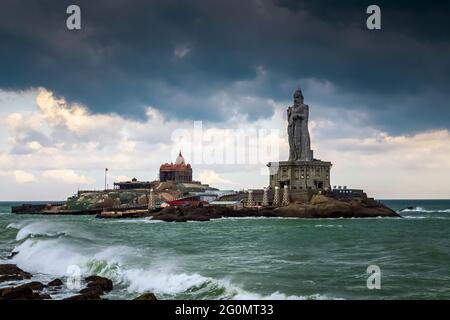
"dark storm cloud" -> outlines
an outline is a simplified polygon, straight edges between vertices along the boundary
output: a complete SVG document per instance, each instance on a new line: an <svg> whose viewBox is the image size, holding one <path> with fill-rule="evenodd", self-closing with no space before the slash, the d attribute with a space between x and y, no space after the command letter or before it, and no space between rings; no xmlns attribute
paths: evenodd
<svg viewBox="0 0 450 320"><path fill-rule="evenodd" d="M382 31L368 31L365 27L367 1L205 1L32 1L18 1L4 0L0 5L0 87L9 89L43 86L71 100L83 102L95 112L116 112L134 117L142 117L144 106L153 105L171 117L221 121L229 115L229 108L217 102L224 93L235 110L253 119L271 115L270 105L262 103L260 107L245 102L244 96L255 96L263 99L288 100L295 86L310 78L332 83L335 89L331 95L305 93L307 100L343 108L351 108L369 113L371 124L391 132L412 132L434 128L449 128L450 116L449 91L450 79L449 4L444 2L378 1L382 9ZM66 7L74 2L82 8L82 31L70 32L65 27Z"/></svg>

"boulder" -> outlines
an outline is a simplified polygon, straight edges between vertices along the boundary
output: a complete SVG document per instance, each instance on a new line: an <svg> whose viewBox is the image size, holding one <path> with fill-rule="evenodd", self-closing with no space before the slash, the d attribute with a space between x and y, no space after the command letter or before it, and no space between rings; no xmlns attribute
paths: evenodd
<svg viewBox="0 0 450 320"><path fill-rule="evenodd" d="M11 287L0 289L0 300L38 300L51 299L50 295L37 292L35 292L29 287L20 286L18 287Z"/></svg>
<svg viewBox="0 0 450 320"><path fill-rule="evenodd" d="M33 282L23 284L17 287L18 288L29 288L34 291L41 291L47 286L43 284L42 283L37 281L33 281Z"/></svg>
<svg viewBox="0 0 450 320"><path fill-rule="evenodd" d="M0 294L1 292L0 300L29 300L33 299L34 294L32 289L28 287L9 287L1 290Z"/></svg>
<svg viewBox="0 0 450 320"><path fill-rule="evenodd" d="M87 300L101 300L101 298L99 294L92 294L86 293L88 294L80 294L66 298L62 299L65 300L74 300L78 301Z"/></svg>
<svg viewBox="0 0 450 320"><path fill-rule="evenodd" d="M140 295L134 299L132 300L157 300L156 296L152 293L151 292L147 292L145 293Z"/></svg>
<svg viewBox="0 0 450 320"><path fill-rule="evenodd" d="M92 286L83 289L79 291L80 294L92 296L99 296L104 294L104 292L102 288L98 286Z"/></svg>
<svg viewBox="0 0 450 320"><path fill-rule="evenodd" d="M50 295L42 293L34 292L33 295L32 300L48 300L52 299Z"/></svg>
<svg viewBox="0 0 450 320"><path fill-rule="evenodd" d="M398 214L389 208L371 198L361 197L356 197L345 199L338 199L321 195L314 195L309 204L302 204L292 203L287 206L277 208L274 210L278 216L287 217L310 218L337 218L341 217L345 218L358 217L364 218L365 217L399 217Z"/></svg>
<svg viewBox="0 0 450 320"><path fill-rule="evenodd" d="M51 281L46 285L49 287L59 287L64 285L63 281L57 278L58 279L55 279Z"/></svg>
<svg viewBox="0 0 450 320"><path fill-rule="evenodd" d="M111 280L107 278L95 275L89 276L84 279L87 283L87 287L79 291L79 295L72 296L62 300L101 300L101 297L104 293L113 289L113 285Z"/></svg>
<svg viewBox="0 0 450 320"><path fill-rule="evenodd" d="M0 264L0 282L7 281L16 281L20 280L29 279L31 278L31 274L24 271L15 265L13 264Z"/></svg>
<svg viewBox="0 0 450 320"><path fill-rule="evenodd" d="M17 281L24 280L24 277L19 275L0 275L0 282L2 282Z"/></svg>
<svg viewBox="0 0 450 320"><path fill-rule="evenodd" d="M99 287L104 291L110 291L113 289L113 285L111 280L107 278L99 276L94 275L92 276L86 277L85 280L87 283L87 287L94 287L98 286Z"/></svg>

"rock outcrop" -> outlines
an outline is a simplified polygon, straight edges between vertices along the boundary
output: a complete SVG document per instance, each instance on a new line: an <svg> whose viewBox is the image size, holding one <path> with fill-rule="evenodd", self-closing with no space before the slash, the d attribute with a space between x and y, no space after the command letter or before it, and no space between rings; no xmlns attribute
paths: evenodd
<svg viewBox="0 0 450 320"><path fill-rule="evenodd" d="M192 206L181 206L179 207L168 207L154 214L153 219L157 220L161 220L169 222L203 221L207 221L211 219L216 219L224 217L255 217L259 216L274 217L276 216L273 210L250 208L245 208L238 210L231 208L215 206L206 206L202 207Z"/></svg>
<svg viewBox="0 0 450 320"><path fill-rule="evenodd" d="M374 199L368 198L360 198L338 199L321 195L314 195L309 204L291 204L284 207L275 208L276 215L282 217L313 218L345 218L358 217L362 218L367 217L400 217L397 213Z"/></svg>
<svg viewBox="0 0 450 320"><path fill-rule="evenodd" d="M157 300L156 296L152 293L151 292L147 292L145 293L144 293L140 295L134 299L132 300Z"/></svg>
<svg viewBox="0 0 450 320"><path fill-rule="evenodd" d="M0 289L0 300L33 300L52 299L48 294L40 293L46 286L40 282L35 281L27 283L16 286L7 287ZM31 277L31 274L21 269L16 265L12 264L0 264L0 282L20 281L32 278Z"/></svg>
<svg viewBox="0 0 450 320"><path fill-rule="evenodd" d="M45 285L39 282L32 282L28 283L13 287L8 287L0 289L0 300L38 300L51 299L50 295L43 293L39 292L45 288Z"/></svg>
<svg viewBox="0 0 450 320"><path fill-rule="evenodd" d="M283 217L306 218L345 218L358 217L362 218L367 217L401 217L395 212L374 199L361 197L361 198L338 199L322 195L314 195L309 203L293 203L287 206L277 207L247 207L237 210L227 207L209 206L199 207L191 206L167 207L153 215L153 219L171 222L204 221L225 217Z"/></svg>
<svg viewBox="0 0 450 320"><path fill-rule="evenodd" d="M15 288L19 289L24 288L29 288L34 291L42 291L45 287L46 289L46 285L42 284L42 283L37 281L33 281L33 282L26 283L21 285Z"/></svg>
<svg viewBox="0 0 450 320"><path fill-rule="evenodd" d="M0 264L0 282L9 281L15 281L29 279L31 278L31 274L27 272L24 271L15 265L13 264Z"/></svg>
<svg viewBox="0 0 450 320"><path fill-rule="evenodd" d="M55 279L53 280L48 283L47 284L48 287L60 287L64 285L62 284L64 284L62 280L58 279Z"/></svg>
<svg viewBox="0 0 450 320"><path fill-rule="evenodd" d="M60 279L55 279L46 284L37 281L33 281L14 286L6 287L0 289L0 300L38 300L51 299L50 294L58 293L64 285L63 281ZM113 288L113 284L111 280L104 277L93 275L85 278L86 287L80 290L77 295L66 298L65 300L100 300L105 293L111 291ZM22 270L14 264L0 264L0 279L5 279L1 281L20 281L31 278L31 274Z"/></svg>
<svg viewBox="0 0 450 320"><path fill-rule="evenodd" d="M93 275L94 276L89 276L85 278L85 281L87 281L87 287L98 287L102 290L106 292L106 291L110 291L113 289L113 285L111 280L107 278L99 276Z"/></svg>
<svg viewBox="0 0 450 320"><path fill-rule="evenodd" d="M99 276L93 275L94 276L89 276L84 279L87 283L87 287L79 291L77 295L66 298L63 300L101 300L103 295L107 292L113 290L113 284L111 280L107 278Z"/></svg>

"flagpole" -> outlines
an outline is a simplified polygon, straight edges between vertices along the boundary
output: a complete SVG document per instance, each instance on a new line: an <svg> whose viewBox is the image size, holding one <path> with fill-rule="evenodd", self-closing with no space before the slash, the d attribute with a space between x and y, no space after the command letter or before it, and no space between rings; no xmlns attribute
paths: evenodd
<svg viewBox="0 0 450 320"><path fill-rule="evenodd" d="M106 192L107 188L107 174L108 168L105 168L105 182L104 189Z"/></svg>

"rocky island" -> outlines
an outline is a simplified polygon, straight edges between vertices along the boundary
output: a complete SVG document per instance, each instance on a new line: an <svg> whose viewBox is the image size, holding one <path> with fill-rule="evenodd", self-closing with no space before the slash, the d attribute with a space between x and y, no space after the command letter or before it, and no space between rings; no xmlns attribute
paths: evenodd
<svg viewBox="0 0 450 320"><path fill-rule="evenodd" d="M316 159L312 150L308 126L309 116L309 106L305 104L302 91L299 89L294 92L293 99L293 105L287 108L287 129L289 145L289 157L288 161L270 162L268 166L270 175L269 186L261 190L255 189L221 196L217 200L205 205L198 205L170 206L152 214L153 219L168 221L187 221L191 220L202 221L224 217L255 217L260 216L269 217L311 218L394 217L400 217L397 213L376 200L367 196L363 190L344 187L331 187L330 181L331 175L331 162Z"/></svg>
<svg viewBox="0 0 450 320"><path fill-rule="evenodd" d="M150 215L153 219L172 222L203 221L227 217L264 217L299 218L343 218L366 217L401 217L397 213L380 203L372 199L366 198L358 198L341 200L321 195L315 195L309 203L302 204L292 203L286 206L278 207L245 207L239 210L228 207L185 206L175 207L168 207L161 210Z"/></svg>
<svg viewBox="0 0 450 320"><path fill-rule="evenodd" d="M114 183L114 189L100 191L82 190L62 203L32 205L26 204L13 208L12 213L63 215L92 214L99 218L135 218L150 217L157 220L182 222L191 220L202 221L225 217L258 217L320 218L383 217L400 217L397 213L367 195L363 190L332 186L330 182L332 163L314 158L308 126L309 116L309 106L305 104L302 91L298 89L293 94L293 105L287 108L287 129L289 145L289 157L287 161L271 162L267 164L270 176L268 186L262 189L251 189L239 192L233 191L224 192L192 179L192 165L186 162L181 152L174 162L161 164L158 180L150 182L134 179L130 181Z"/></svg>

